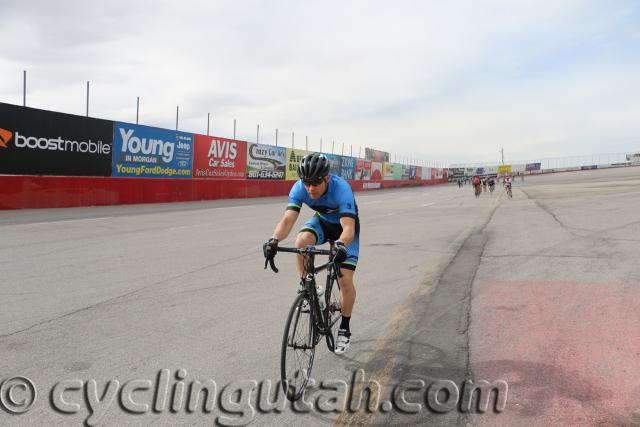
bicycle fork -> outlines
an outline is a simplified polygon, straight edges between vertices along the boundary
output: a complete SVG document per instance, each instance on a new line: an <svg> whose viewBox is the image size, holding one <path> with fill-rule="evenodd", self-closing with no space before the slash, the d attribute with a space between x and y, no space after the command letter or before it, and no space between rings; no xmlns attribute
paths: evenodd
<svg viewBox="0 0 640 427"><path fill-rule="evenodd" d="M305 279L305 287L309 294L309 298L311 306L310 309L312 312L312 319L316 325L318 332L323 335L327 332L326 324L324 314L320 307L317 292L315 286L315 282L314 278L312 274L308 273Z"/></svg>

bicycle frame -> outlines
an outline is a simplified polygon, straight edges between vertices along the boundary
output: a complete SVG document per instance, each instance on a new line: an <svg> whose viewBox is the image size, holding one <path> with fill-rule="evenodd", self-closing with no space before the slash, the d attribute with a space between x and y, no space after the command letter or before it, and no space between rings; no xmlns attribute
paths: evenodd
<svg viewBox="0 0 640 427"><path fill-rule="evenodd" d="M315 255L326 255L333 256L333 244L332 241L330 250L326 250L318 249L313 246L309 246L302 248L298 248L278 247L277 252L284 252L295 253L306 257L305 266L306 274L305 278L302 282L303 288L302 292L305 292L312 306L311 315L312 322L317 326L318 338L315 344L319 341L319 335L325 335L331 332L330 328L334 325L327 325L330 307L325 307L325 313L322 312L314 285L315 281L315 275L323 270L327 270L327 276L325 290L325 299L330 293L335 281L342 276L338 265L331 261L316 267L314 263L315 259ZM278 271L272 257L265 262L265 269L268 262L272 270L277 273Z"/></svg>

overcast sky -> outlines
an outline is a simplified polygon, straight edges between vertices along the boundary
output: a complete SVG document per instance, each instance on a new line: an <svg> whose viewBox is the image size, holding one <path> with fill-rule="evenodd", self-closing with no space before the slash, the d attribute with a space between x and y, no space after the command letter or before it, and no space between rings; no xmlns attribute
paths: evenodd
<svg viewBox="0 0 640 427"><path fill-rule="evenodd" d="M310 149L317 150L322 136L325 152L335 139L337 151L371 147L422 160L438 160L446 163L496 161L503 146L507 160L573 155L640 151L640 1L590 1L586 0L530 1L303 1L299 0L245 1L120 1L58 1L0 0L0 102L22 104L22 70L28 70L28 106L84 115L86 80L91 80L91 116L135 123L136 96L141 96L141 124L174 128L176 104L180 106L180 130L205 134L207 113L212 113L212 134L232 138L234 117L238 121L237 138L255 142L258 123L261 142L275 144L275 129L279 128L279 145L291 146L291 132L295 132L296 147L303 147L307 135Z"/></svg>

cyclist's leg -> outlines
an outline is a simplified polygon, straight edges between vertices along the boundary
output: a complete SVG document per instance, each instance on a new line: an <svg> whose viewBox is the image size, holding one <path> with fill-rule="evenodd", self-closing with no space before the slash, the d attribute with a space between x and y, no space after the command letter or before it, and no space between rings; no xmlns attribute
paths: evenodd
<svg viewBox="0 0 640 427"><path fill-rule="evenodd" d="M300 230L297 236L295 244L295 248L302 248L306 246L320 244L324 243L325 236L324 235L324 231L317 216L314 216L306 222ZM296 258L296 264L301 278L303 278L304 268L304 261L305 257L299 254Z"/></svg>
<svg viewBox="0 0 640 427"><path fill-rule="evenodd" d="M359 233L358 233L347 248L347 259L341 265L341 269L343 277L339 279L340 287L340 300L343 316L350 317L352 312L356 297L356 292L353 279L359 256Z"/></svg>
<svg viewBox="0 0 640 427"><path fill-rule="evenodd" d="M351 317L352 312L355 301L356 296L356 292L353 279L355 271L345 269L341 269L343 276L339 278L340 288L340 302L342 309L342 315L347 317Z"/></svg>

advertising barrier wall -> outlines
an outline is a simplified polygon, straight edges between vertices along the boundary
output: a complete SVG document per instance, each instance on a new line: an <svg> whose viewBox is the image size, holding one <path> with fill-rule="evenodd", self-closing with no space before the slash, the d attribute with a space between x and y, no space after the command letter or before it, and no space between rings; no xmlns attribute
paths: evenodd
<svg viewBox="0 0 640 427"><path fill-rule="evenodd" d="M247 142L195 134L194 142L193 178L206 178L245 179L247 167Z"/></svg>
<svg viewBox="0 0 640 427"><path fill-rule="evenodd" d="M177 178L191 178L193 149L193 134L176 131L171 131L153 127L116 122L114 126L114 146L112 175L119 177Z"/></svg>
<svg viewBox="0 0 640 427"><path fill-rule="evenodd" d="M111 162L113 146L113 122L105 120L89 118L0 103L0 174L88 176L111 176Z"/></svg>
<svg viewBox="0 0 640 427"><path fill-rule="evenodd" d="M152 203L164 203L237 198L282 196L286 196L292 187L293 181L277 180L179 179L159 178L74 177L7 175L2 177L2 184L0 188L0 209L57 208L68 207ZM445 181L363 181L353 180L349 182L354 191L373 190L445 183Z"/></svg>
<svg viewBox="0 0 640 427"><path fill-rule="evenodd" d="M202 135L122 122L115 122L0 103L0 173L2 180L0 187L0 209L37 208L208 200L226 198L286 195L297 176L297 165L307 151ZM388 163L389 153L366 148L367 160L353 157L328 154L331 172L347 180L356 191L390 188L423 184L419 179L424 173L421 167Z"/></svg>

